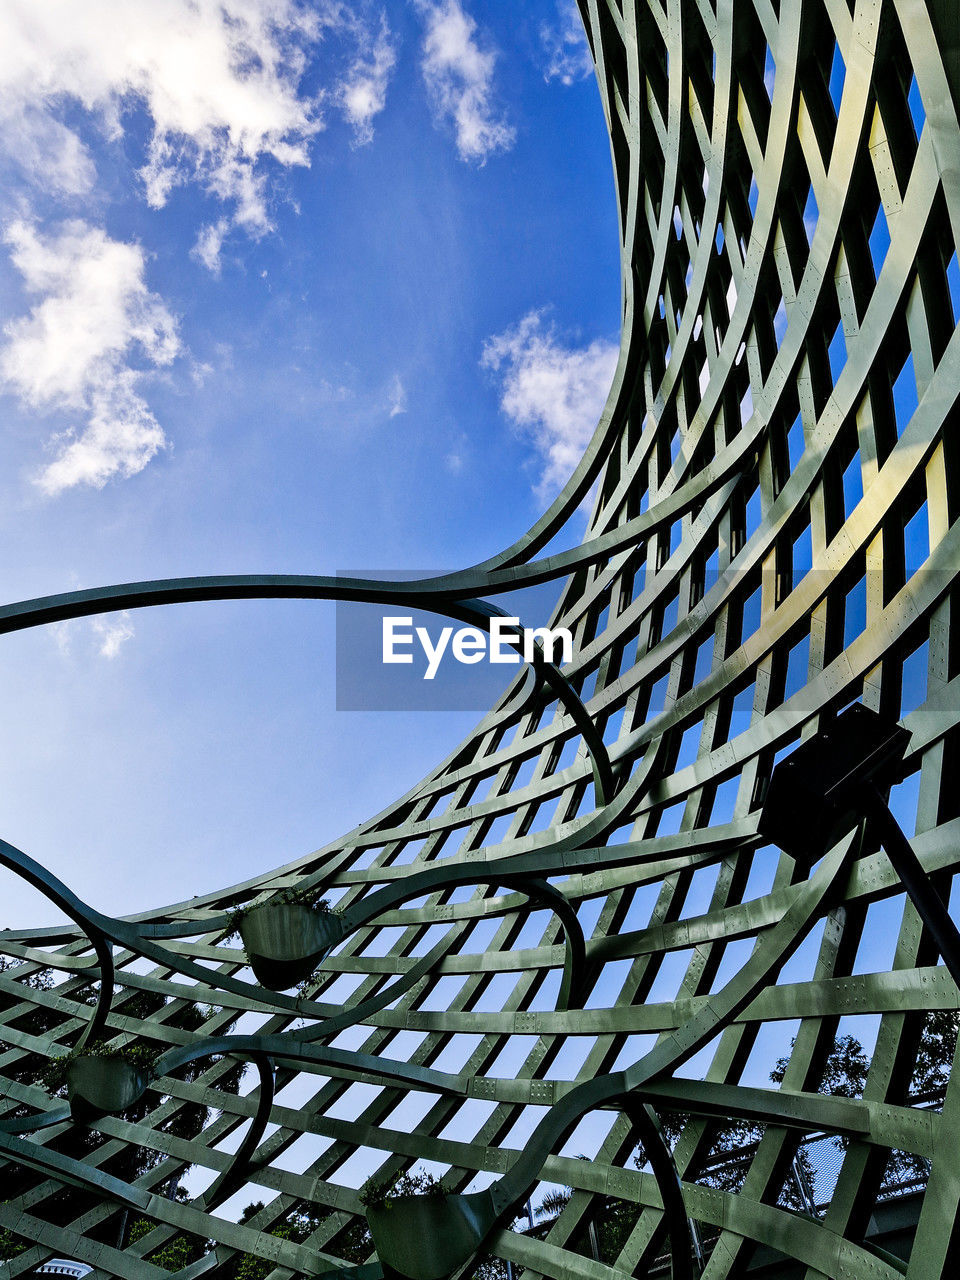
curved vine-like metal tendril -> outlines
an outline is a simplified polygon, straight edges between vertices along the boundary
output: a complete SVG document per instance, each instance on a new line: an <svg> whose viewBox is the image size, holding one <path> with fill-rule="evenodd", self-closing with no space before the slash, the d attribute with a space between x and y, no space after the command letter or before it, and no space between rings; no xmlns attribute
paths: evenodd
<svg viewBox="0 0 960 1280"><path fill-rule="evenodd" d="M92 1041L103 1028L112 1002L115 978L112 950L108 938L92 919L88 907L59 880L40 865L4 841L0 840L0 865L5 866L29 883L70 917L87 936L96 954L99 967L100 987L93 1013L77 1043L78 1048Z"/></svg>
<svg viewBox="0 0 960 1280"><path fill-rule="evenodd" d="M405 583L386 583L378 580L301 575L226 575L128 583L34 599L0 607L0 634L85 616L175 603L248 599L309 599L404 605L463 621L489 632L493 618L507 619L514 616L488 601L458 597L457 592L407 589ZM602 807L613 794L613 776L606 747L577 693L555 665L546 661L541 650L534 652L533 665L572 719L587 744L594 775L597 807ZM505 641L521 648L522 636L514 641L504 636Z"/></svg>

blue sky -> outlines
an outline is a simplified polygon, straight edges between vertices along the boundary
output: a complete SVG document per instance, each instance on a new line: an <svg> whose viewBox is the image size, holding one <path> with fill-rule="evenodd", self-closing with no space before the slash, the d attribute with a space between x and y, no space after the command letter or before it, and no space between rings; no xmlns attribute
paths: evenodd
<svg viewBox="0 0 960 1280"><path fill-rule="evenodd" d="M0 14L0 296L4 320L0 337L0 531L4 601L111 582L195 573L447 570L487 556L527 528L562 484L594 426L614 369L620 300L616 221L608 142L576 12L569 0L534 0L521 6L452 0L296 4L293 0L10 0ZM405 790L461 737L476 713L335 712L333 607L316 603L243 603L155 610L6 637L1 654L3 836L44 862L98 906L123 912L191 895L287 861L341 833ZM52 920L51 908L9 885L7 923Z"/></svg>

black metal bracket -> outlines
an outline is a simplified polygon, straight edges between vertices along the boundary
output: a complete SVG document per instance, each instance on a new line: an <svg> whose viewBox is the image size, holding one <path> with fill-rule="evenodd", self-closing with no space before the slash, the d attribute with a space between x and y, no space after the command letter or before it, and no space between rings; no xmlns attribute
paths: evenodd
<svg viewBox="0 0 960 1280"><path fill-rule="evenodd" d="M937 944L941 956L955 983L960 987L960 932L885 800L883 792L891 784L910 741L909 731L856 703L841 714L831 726L805 742L774 768L757 829L806 867L819 859L828 847L858 823L865 820L874 831L906 891Z"/></svg>

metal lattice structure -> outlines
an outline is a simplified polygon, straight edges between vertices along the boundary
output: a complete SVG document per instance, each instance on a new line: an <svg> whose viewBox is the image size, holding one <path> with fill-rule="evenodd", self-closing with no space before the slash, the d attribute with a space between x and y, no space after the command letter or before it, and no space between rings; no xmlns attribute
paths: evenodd
<svg viewBox="0 0 960 1280"><path fill-rule="evenodd" d="M117 587L2 608L0 631L113 609L247 595L412 601L475 621L486 599L549 577L566 580L556 620L575 631L575 658L558 679L518 683L431 776L347 838L244 884L124 922L97 913L8 845L1 858L67 909L77 927L1 934L3 1272L19 1276L54 1255L87 1261L108 1277L381 1275L357 1186L428 1165L455 1192L492 1186L483 1271L579 1280L667 1274L667 1245L712 1280L749 1274L935 1280L958 1266L960 1084L952 1071L960 996L934 942L869 826L846 833L808 868L757 833L773 764L855 699L911 733L891 801L930 880L946 899L960 864L957 602L960 354L960 41L955 0L581 0L612 144L623 258L623 342L613 389L592 443L563 494L521 541L477 567L431 581L390 585L307 578L207 579ZM226 913L282 897L319 931L302 994L255 982ZM130 1068L128 1110L65 1103L37 1081L43 1062L95 1037L163 1050L151 1069ZM573 1189L538 1229L512 1220L536 1181ZM896 1251L875 1234L898 1166L910 1222ZM829 1072L852 1029L868 1047L860 1081L837 1092ZM595 484L594 514L581 547L541 557ZM824 1134L831 1135L828 1199L809 1187ZM657 1147L643 1103L659 1114L673 1151L652 1173ZM297 895L321 890L340 913L318 923ZM735 1177L714 1152L741 1125ZM549 1126L573 1095L587 1099L580 1120ZM220 1206L265 1202L243 1225ZM682 1209L670 1209L670 1167L679 1175Z"/></svg>

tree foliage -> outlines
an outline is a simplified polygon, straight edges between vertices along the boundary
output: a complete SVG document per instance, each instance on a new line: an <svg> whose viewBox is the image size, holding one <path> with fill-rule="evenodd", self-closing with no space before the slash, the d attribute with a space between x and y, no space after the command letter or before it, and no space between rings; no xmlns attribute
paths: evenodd
<svg viewBox="0 0 960 1280"><path fill-rule="evenodd" d="M182 1233L176 1235L161 1248L149 1256L148 1260L154 1265L170 1272L176 1272L200 1258L209 1247L209 1243L198 1237ZM148 1218L138 1218L130 1226L128 1244L135 1244L150 1234L159 1224Z"/></svg>
<svg viewBox="0 0 960 1280"><path fill-rule="evenodd" d="M0 1262L11 1260L26 1250L30 1246L30 1242L6 1228L0 1228Z"/></svg>

